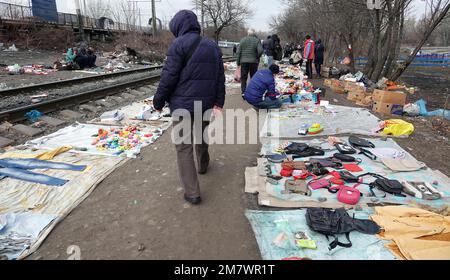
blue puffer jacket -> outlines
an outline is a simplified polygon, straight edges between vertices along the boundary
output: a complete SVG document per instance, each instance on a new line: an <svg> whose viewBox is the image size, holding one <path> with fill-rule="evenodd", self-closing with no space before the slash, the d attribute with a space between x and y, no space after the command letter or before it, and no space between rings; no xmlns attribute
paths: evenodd
<svg viewBox="0 0 450 280"><path fill-rule="evenodd" d="M183 62L191 47L199 36L201 29L196 16L192 11L182 10L176 14L170 23L170 29L176 38L170 47L167 56L167 60L163 69L161 78L157 92L154 98L154 105L155 109L160 110L164 107L166 102L168 102L172 111L179 109L185 109L192 113L194 112L194 101L201 101L203 112L216 106L223 108L225 100L225 82L224 67L222 59L222 54L217 44L207 39L203 39L188 63L185 68Z"/></svg>
<svg viewBox="0 0 450 280"><path fill-rule="evenodd" d="M263 69L258 71L253 77L250 82L246 90L245 94L245 98L247 102L253 105L256 105L262 102L265 95L271 99L275 100L277 95L275 85L275 81L274 76L271 71L267 69Z"/></svg>

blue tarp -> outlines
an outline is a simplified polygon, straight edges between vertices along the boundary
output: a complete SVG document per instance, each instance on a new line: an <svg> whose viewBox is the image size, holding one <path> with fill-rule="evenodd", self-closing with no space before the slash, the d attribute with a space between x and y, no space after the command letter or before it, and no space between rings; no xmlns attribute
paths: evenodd
<svg viewBox="0 0 450 280"><path fill-rule="evenodd" d="M329 242L324 235L311 231L307 225L305 215L307 210L297 210L293 211L247 211L246 216L251 224L261 252L261 254L264 260L280 260L291 257L309 258L315 260L397 260L384 245L388 243L374 235L368 235L357 232L352 232L350 236L353 246L350 248L337 248L330 252L328 248ZM285 249L277 247L273 242L280 233L281 233L275 222L281 220L287 220L289 225L290 232L286 233L292 236L297 232L306 232L317 244L317 250L305 249ZM348 212L352 215L355 213L355 217L361 219L368 219L370 214L367 209L366 212ZM343 235L342 241L346 241Z"/></svg>

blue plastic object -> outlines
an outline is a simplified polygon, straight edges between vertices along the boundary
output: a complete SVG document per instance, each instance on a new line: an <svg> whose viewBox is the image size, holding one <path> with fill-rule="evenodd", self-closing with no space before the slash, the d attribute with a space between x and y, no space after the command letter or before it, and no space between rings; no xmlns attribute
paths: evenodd
<svg viewBox="0 0 450 280"><path fill-rule="evenodd" d="M425 100L421 99L415 103L418 107L419 106L421 116L429 117L430 116L443 117L449 120L450 120L450 110L447 110L441 109L430 112L429 113L426 107L427 103Z"/></svg>
<svg viewBox="0 0 450 280"><path fill-rule="evenodd" d="M25 117L29 120L34 123L35 122L39 120L43 115L42 113L36 110L33 110L25 114Z"/></svg>

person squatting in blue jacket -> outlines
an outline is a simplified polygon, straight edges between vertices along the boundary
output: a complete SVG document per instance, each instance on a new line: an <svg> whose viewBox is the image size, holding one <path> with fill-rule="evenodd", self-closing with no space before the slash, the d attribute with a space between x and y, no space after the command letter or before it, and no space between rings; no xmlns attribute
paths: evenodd
<svg viewBox="0 0 450 280"><path fill-rule="evenodd" d="M278 74L281 71L278 65L273 64L267 69L260 70L255 74L247 88L245 94L245 99L248 103L252 105L258 109L277 109L282 106L282 102L277 98L280 94L276 91L276 87L274 75Z"/></svg>

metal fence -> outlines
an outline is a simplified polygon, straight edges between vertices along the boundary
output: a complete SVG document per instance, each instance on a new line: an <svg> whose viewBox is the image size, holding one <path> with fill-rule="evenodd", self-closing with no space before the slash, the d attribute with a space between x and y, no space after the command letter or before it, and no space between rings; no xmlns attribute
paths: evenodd
<svg viewBox="0 0 450 280"><path fill-rule="evenodd" d="M417 55L414 60L411 66L420 67L443 67L447 68L450 67L450 54L424 54L422 55ZM358 57L360 58L355 58L355 64L360 66L364 66L368 63L368 58L362 57ZM396 62L401 63L406 61L406 57L400 57L400 59Z"/></svg>
<svg viewBox="0 0 450 280"><path fill-rule="evenodd" d="M16 20L20 20L31 19L33 16L32 12L31 7L24 6L0 2L0 19Z"/></svg>
<svg viewBox="0 0 450 280"><path fill-rule="evenodd" d="M142 26L116 22L107 18L96 19L84 16L81 16L83 28L94 29L99 29L117 31L128 31L151 32L151 28ZM30 7L0 2L0 19L12 20L45 21L33 16L32 8ZM47 22L49 23L74 27L79 27L78 15L66 13L58 13L57 22Z"/></svg>

